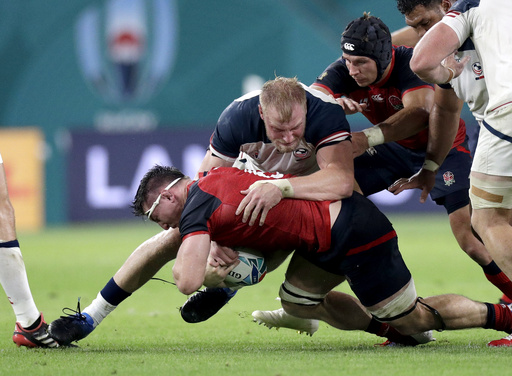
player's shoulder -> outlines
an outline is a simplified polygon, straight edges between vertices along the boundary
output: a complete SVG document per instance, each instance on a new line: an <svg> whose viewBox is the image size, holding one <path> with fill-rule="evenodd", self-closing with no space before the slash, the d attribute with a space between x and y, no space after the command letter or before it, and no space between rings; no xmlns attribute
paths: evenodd
<svg viewBox="0 0 512 376"><path fill-rule="evenodd" d="M410 60L411 60L413 53L413 49L412 47L404 46L395 46L394 44L393 48L394 52L395 64L400 63L398 64L402 64L407 63L408 65Z"/></svg>
<svg viewBox="0 0 512 376"><path fill-rule="evenodd" d="M348 68L346 66L346 61L341 57L328 65L320 75L316 77L315 84L324 85L332 89L334 88L332 87L340 84L347 85L349 81L353 81L350 76L348 72Z"/></svg>
<svg viewBox="0 0 512 376"><path fill-rule="evenodd" d="M248 93L234 100L222 113L216 126L229 127L236 126L241 123L247 123L249 124L258 123L259 119L259 112L258 108L259 100L259 95L262 90L256 90Z"/></svg>
<svg viewBox="0 0 512 376"><path fill-rule="evenodd" d="M470 10L470 9L475 8L479 6L480 0L457 0L452 6L447 14L451 12L458 13L464 13Z"/></svg>
<svg viewBox="0 0 512 376"><path fill-rule="evenodd" d="M313 88L307 86L303 84L301 84L304 88L306 92L306 97L308 101L308 107L310 104L310 102L317 103L321 105L331 104L338 105L337 103L333 97Z"/></svg>
<svg viewBox="0 0 512 376"><path fill-rule="evenodd" d="M413 48L405 46L393 46L393 67L392 76L403 77L410 73L412 74L412 71L410 67L410 61L412 57L413 52Z"/></svg>
<svg viewBox="0 0 512 376"><path fill-rule="evenodd" d="M258 99L261 92L261 90L254 90L249 92L234 100L235 103L244 103L248 101L250 102L252 100Z"/></svg>
<svg viewBox="0 0 512 376"><path fill-rule="evenodd" d="M331 95L328 95L320 91L310 87L304 86L306 91L307 107L306 117L308 122L318 122L322 123L322 120L318 119L325 119L330 116L339 116L343 118L346 116L342 108Z"/></svg>

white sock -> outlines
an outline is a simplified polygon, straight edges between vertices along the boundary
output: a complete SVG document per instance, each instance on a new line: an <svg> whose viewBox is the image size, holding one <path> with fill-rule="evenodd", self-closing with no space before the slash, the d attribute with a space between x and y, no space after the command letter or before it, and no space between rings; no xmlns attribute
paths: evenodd
<svg viewBox="0 0 512 376"><path fill-rule="evenodd" d="M19 247L10 247L8 248L0 246L0 282L13 308L16 317L16 321L23 327L28 327L36 321L39 317L40 313L36 306L31 293L21 251Z"/></svg>
<svg viewBox="0 0 512 376"><path fill-rule="evenodd" d="M100 324L103 319L109 314L117 307L107 302L103 297L100 291L97 296L90 305L85 308L82 312L86 313L91 316L94 322L94 327Z"/></svg>

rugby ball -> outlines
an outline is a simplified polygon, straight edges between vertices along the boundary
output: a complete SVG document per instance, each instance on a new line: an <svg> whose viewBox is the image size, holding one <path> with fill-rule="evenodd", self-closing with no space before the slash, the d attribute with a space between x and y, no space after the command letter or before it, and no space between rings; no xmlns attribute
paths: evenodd
<svg viewBox="0 0 512 376"><path fill-rule="evenodd" d="M231 286L250 286L259 283L265 276L267 272L267 266L264 257L260 254L251 253L237 249L239 256L240 263L226 276L225 281L226 285Z"/></svg>

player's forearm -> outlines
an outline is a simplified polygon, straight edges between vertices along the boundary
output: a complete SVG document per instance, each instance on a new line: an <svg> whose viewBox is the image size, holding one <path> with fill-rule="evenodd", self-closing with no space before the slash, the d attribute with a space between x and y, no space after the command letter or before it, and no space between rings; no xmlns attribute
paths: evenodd
<svg viewBox="0 0 512 376"><path fill-rule="evenodd" d="M458 130L460 118L457 112L447 111L442 109L435 105L430 117L429 130L429 138L426 153L426 159L431 160L440 165L444 162L444 160L451 149Z"/></svg>
<svg viewBox="0 0 512 376"><path fill-rule="evenodd" d="M426 66L418 65L413 68L411 60L411 67L418 77L424 81L437 84L444 84L450 82L454 77L455 73L453 69L443 66L445 65L439 64L436 66Z"/></svg>
<svg viewBox="0 0 512 376"><path fill-rule="evenodd" d="M200 235L195 235L185 239L181 246L172 270L174 280L179 291L186 295L189 295L198 290L203 284L205 276L206 265L210 248L210 235L202 234Z"/></svg>
<svg viewBox="0 0 512 376"><path fill-rule="evenodd" d="M411 108L404 108L390 117L385 121L380 123L377 125L383 133L384 143L402 140L412 136L423 130L428 126L429 118L429 111L423 107L413 107Z"/></svg>
<svg viewBox="0 0 512 376"><path fill-rule="evenodd" d="M353 192L354 188L353 166L342 169L338 168L326 168L307 176L288 179L292 185L294 193L293 198L317 201L322 201L339 200L351 196Z"/></svg>
<svg viewBox="0 0 512 376"><path fill-rule="evenodd" d="M206 172L216 167L228 167L232 165L232 163L228 161L226 161L214 155L211 151L212 150L207 150L207 151L203 160L201 164L198 169L198 175L197 173L196 178L202 173L206 171Z"/></svg>

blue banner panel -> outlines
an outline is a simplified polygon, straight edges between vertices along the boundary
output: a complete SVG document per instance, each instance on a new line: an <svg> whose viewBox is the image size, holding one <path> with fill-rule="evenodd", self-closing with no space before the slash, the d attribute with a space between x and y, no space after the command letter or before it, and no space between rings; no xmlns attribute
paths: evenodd
<svg viewBox="0 0 512 376"><path fill-rule="evenodd" d="M106 134L95 131L75 131L71 133L72 145L68 161L68 219L72 221L89 221L133 218L130 207L142 176L155 164L176 166L191 178L195 175L205 153L211 134L210 130L175 130L161 130L145 133ZM424 204L419 203L419 190L404 192L397 196L385 191L369 197L384 213L445 211L442 207L438 207L430 199Z"/></svg>
<svg viewBox="0 0 512 376"><path fill-rule="evenodd" d="M141 178L155 164L175 166L191 177L195 175L208 147L211 130L161 130L145 133L106 134L91 130L92 131L75 131L71 133L72 144L68 160L68 219L72 221L86 221L133 218L130 207Z"/></svg>

